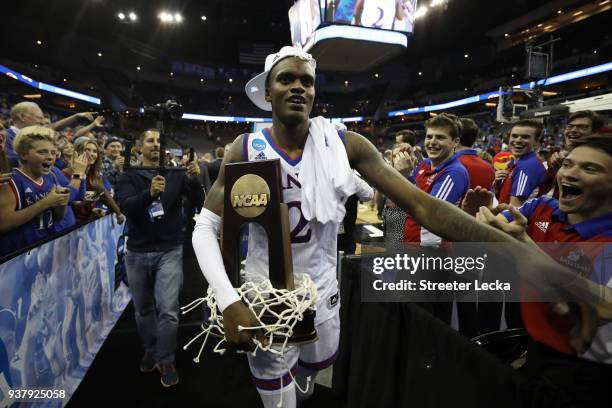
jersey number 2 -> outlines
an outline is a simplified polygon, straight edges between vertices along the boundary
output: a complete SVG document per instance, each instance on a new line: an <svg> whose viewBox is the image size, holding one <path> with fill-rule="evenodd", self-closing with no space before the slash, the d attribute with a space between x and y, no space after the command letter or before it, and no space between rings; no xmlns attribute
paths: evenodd
<svg viewBox="0 0 612 408"><path fill-rule="evenodd" d="M291 208L295 208L299 211L300 217L298 222L294 228L290 232L291 243L305 243L310 241L311 235L311 229L307 227L308 221L305 219L301 210L301 203L298 201L288 202L287 204L289 212ZM300 235L300 234L304 228L308 228L305 232Z"/></svg>

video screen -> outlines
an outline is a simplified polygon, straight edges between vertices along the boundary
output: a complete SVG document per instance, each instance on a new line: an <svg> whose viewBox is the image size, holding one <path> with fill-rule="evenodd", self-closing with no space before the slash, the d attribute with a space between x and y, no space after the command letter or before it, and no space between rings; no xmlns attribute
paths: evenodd
<svg viewBox="0 0 612 408"><path fill-rule="evenodd" d="M321 23L321 10L319 0L299 0L290 8L289 13L290 26L292 41L293 45L303 47L308 41Z"/></svg>
<svg viewBox="0 0 612 408"><path fill-rule="evenodd" d="M413 33L417 0L299 0L289 9L289 18L293 46L304 47L311 38L315 30L323 23L327 25L331 24L359 26L363 27Z"/></svg>
<svg viewBox="0 0 612 408"><path fill-rule="evenodd" d="M413 29L417 4L417 0L326 0L325 22L337 24L347 24L371 28L384 29L412 33Z"/></svg>

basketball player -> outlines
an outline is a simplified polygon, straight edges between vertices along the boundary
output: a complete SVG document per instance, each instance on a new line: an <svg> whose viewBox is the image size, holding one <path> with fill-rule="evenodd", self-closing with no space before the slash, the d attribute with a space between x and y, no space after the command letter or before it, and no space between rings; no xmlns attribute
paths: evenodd
<svg viewBox="0 0 612 408"><path fill-rule="evenodd" d="M272 112L273 126L268 130L238 136L224 159L220 174L205 202L193 233L193 245L201 268L217 299L223 318L227 342L232 346L244 350L253 350L253 336L263 340L261 331L238 330L238 326L251 327L259 325L252 311L241 302L226 273L217 239L223 206L225 164L250 160L280 158L283 186L283 201L290 207L290 222L294 271L309 273L317 287L320 299L316 309L317 317L315 322L319 340L308 345L288 348L283 362L270 353L258 350L256 356L248 355L252 375L265 408L275 407L282 396L283 407L295 407L296 400L306 395L296 394L290 371L301 386L305 386L305 378L332 364L337 354L339 335L338 300L336 274L336 250L337 222L319 222L325 218L317 211L307 219L305 204L310 205L311 198L303 192L311 190L314 180L303 176L306 169L316 166L330 165L301 155L314 139L324 137L329 149L339 145L337 162L345 162L358 171L369 184L380 191L409 213L428 230L449 240L484 242L518 242L506 234L480 223L457 207L422 192L386 163L373 145L361 135L350 131L338 133L331 123L321 136L321 118L309 119L315 95L315 60L302 50L294 47L283 47L280 51L267 57L264 72L252 79L246 86L247 95L258 107ZM255 241L258 229L253 229L255 237L250 234L249 250L245 267L247 276L266 275L267 240ZM539 271L555 269L541 257L520 246L521 260L536 264ZM333 184L331 178L316 180L316 188L322 190L325 183ZM336 197L330 196L328 209L337 204Z"/></svg>
<svg viewBox="0 0 612 408"><path fill-rule="evenodd" d="M29 126L18 131L13 144L15 151L19 155L20 166L15 169L9 182L0 186L0 256L9 254L53 234L54 230L54 222L64 218L70 198L70 193L68 189L58 185L56 177L52 173L53 164L55 160L54 130L39 126Z"/></svg>
<svg viewBox="0 0 612 408"><path fill-rule="evenodd" d="M354 12L354 25L366 27L387 29L391 30L393 27L395 19L401 20L403 17L403 13L400 0L356 0Z"/></svg>

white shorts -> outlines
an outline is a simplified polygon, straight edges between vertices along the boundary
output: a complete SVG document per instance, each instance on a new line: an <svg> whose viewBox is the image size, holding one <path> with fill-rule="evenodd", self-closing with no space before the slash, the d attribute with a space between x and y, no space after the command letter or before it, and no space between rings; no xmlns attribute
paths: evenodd
<svg viewBox="0 0 612 408"><path fill-rule="evenodd" d="M336 312L327 320L316 326L318 341L304 345L288 347L285 351L283 359L272 353L258 350L254 357L250 352L247 355L253 381L258 390L263 393L276 393L282 388L293 387L292 377L296 376L298 364L307 370L318 371L328 367L334 363L338 353L340 327L339 308L336 308Z"/></svg>

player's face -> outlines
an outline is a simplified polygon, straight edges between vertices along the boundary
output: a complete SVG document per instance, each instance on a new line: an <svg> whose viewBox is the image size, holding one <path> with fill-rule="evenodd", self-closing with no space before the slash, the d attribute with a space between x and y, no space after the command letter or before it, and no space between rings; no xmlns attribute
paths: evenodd
<svg viewBox="0 0 612 408"><path fill-rule="evenodd" d="M590 118L583 117L574 119L569 123L568 123L565 129L565 142L568 149L572 148L575 141L583 137L591 135L593 133L592 126L592 122Z"/></svg>
<svg viewBox="0 0 612 408"><path fill-rule="evenodd" d="M158 132L150 131L145 134L142 142L141 151L143 158L151 162L158 162L160 155L160 136Z"/></svg>
<svg viewBox="0 0 612 408"><path fill-rule="evenodd" d="M87 154L89 158L89 163L87 164L91 165L95 164L96 161L98 156L98 150L96 145L92 143L87 143L84 149L84 150Z"/></svg>
<svg viewBox="0 0 612 408"><path fill-rule="evenodd" d="M458 142L458 138L452 138L449 127L428 127L426 130L426 134L424 144L428 156L434 164L438 164L451 157Z"/></svg>
<svg viewBox="0 0 612 408"><path fill-rule="evenodd" d="M113 142L109 144L108 144L106 148L106 155L108 156L112 159L116 159L120 154L122 150L122 146L121 143L117 142Z"/></svg>
<svg viewBox="0 0 612 408"><path fill-rule="evenodd" d="M294 126L308 120L312 107L315 95L315 88L314 86L315 74L313 69L309 63L298 58L289 57L282 60L276 64L270 73L269 82L269 87L266 91L266 100L270 102L272 106L273 114L287 125Z"/></svg>
<svg viewBox="0 0 612 408"><path fill-rule="evenodd" d="M21 154L21 160L23 164L33 176L39 177L50 173L52 167L56 157L56 148L52 142L43 140L39 140L34 142L28 152L24 154Z"/></svg>
<svg viewBox="0 0 612 408"><path fill-rule="evenodd" d="M516 159L533 151L537 141L536 129L526 126L514 126L511 131L509 138L509 144L511 152Z"/></svg>
<svg viewBox="0 0 612 408"><path fill-rule="evenodd" d="M557 175L557 181L560 191L559 205L561 210L566 213L591 214L605 208L608 212L612 206L612 157L600 150L588 147L577 147L565 158Z"/></svg>

